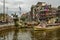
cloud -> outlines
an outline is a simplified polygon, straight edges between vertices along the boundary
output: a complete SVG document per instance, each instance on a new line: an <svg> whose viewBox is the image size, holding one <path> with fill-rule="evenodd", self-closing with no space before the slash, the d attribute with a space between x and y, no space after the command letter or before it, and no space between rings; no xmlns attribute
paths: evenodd
<svg viewBox="0 0 60 40"><path fill-rule="evenodd" d="M25 4L21 1L13 0L6 0L5 3L5 10L8 6L9 10L10 11L12 12L13 11L18 11L19 4L20 5ZM4 11L3 10L3 0L0 0L0 12Z"/></svg>
<svg viewBox="0 0 60 40"><path fill-rule="evenodd" d="M30 11L31 6L37 4L37 2L46 2L47 4L51 4L55 7L59 6L60 4L60 0L5 0L6 4L6 7L8 7L10 12L15 11L19 11L19 5L22 9L22 12L26 12ZM4 8L2 7L3 5L3 0L0 0L0 9Z"/></svg>

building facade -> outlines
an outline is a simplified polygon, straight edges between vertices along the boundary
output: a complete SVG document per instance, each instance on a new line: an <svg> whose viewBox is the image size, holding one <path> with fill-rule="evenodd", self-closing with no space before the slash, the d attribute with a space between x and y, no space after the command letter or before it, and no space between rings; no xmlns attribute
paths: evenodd
<svg viewBox="0 0 60 40"><path fill-rule="evenodd" d="M0 13L0 21L3 23L8 23L9 21L9 23L13 22L13 18L7 14L4 14ZM5 15L5 16L4 17L4 15Z"/></svg>
<svg viewBox="0 0 60 40"><path fill-rule="evenodd" d="M41 20L39 21L44 20L46 21L56 16L55 13L56 15L56 10L55 9L50 6L52 5L49 5L44 2L38 2L37 4L32 6L31 9L31 18L35 20Z"/></svg>
<svg viewBox="0 0 60 40"><path fill-rule="evenodd" d="M60 23L60 8L58 8L56 13L57 19L57 21L55 22Z"/></svg>

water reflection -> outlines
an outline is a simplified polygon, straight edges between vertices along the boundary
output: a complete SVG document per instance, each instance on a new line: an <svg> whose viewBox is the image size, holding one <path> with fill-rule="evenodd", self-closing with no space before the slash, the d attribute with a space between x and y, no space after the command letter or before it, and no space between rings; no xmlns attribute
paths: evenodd
<svg viewBox="0 0 60 40"><path fill-rule="evenodd" d="M34 34L35 40L60 40L60 29L56 29L58 30L50 31L45 31L47 32L43 31L36 31L34 32L35 36Z"/></svg>
<svg viewBox="0 0 60 40"><path fill-rule="evenodd" d="M11 31L4 31L0 32L0 40L60 40L60 29L57 29L53 31L45 31L47 32L43 31L34 31L29 29L28 31L28 27L27 29L22 29Z"/></svg>
<svg viewBox="0 0 60 40"><path fill-rule="evenodd" d="M17 27L15 30L14 36L13 34L13 40L19 40L17 38L19 30L18 29Z"/></svg>
<svg viewBox="0 0 60 40"><path fill-rule="evenodd" d="M23 30L19 30L9 31L1 32L0 36L0 40L31 40L31 35L30 31L26 31L22 29Z"/></svg>
<svg viewBox="0 0 60 40"><path fill-rule="evenodd" d="M0 34L0 40L12 40L13 38L14 31L10 31L12 32L2 32L2 34Z"/></svg>

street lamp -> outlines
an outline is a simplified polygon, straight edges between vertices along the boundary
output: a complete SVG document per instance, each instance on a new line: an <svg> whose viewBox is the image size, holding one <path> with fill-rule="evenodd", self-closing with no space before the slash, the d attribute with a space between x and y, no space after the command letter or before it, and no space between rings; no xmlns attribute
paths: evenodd
<svg viewBox="0 0 60 40"><path fill-rule="evenodd" d="M5 0L3 0L3 22L5 22Z"/></svg>
<svg viewBox="0 0 60 40"><path fill-rule="evenodd" d="M21 7L19 6L20 13L19 11L20 15L21 13Z"/></svg>
<svg viewBox="0 0 60 40"><path fill-rule="evenodd" d="M19 5L19 14L21 14L21 7ZM19 18L19 23L20 21L20 16Z"/></svg>
<svg viewBox="0 0 60 40"><path fill-rule="evenodd" d="M8 7L5 9L7 9L6 12L8 15Z"/></svg>
<svg viewBox="0 0 60 40"><path fill-rule="evenodd" d="M3 0L3 13L5 13L5 0Z"/></svg>

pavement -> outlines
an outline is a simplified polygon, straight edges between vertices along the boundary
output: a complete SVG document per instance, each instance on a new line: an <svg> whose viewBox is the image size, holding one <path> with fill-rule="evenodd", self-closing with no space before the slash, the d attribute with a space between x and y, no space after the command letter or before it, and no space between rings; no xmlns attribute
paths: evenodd
<svg viewBox="0 0 60 40"><path fill-rule="evenodd" d="M7 26L14 25L14 23L7 23L5 24L0 24L0 28L1 27Z"/></svg>

